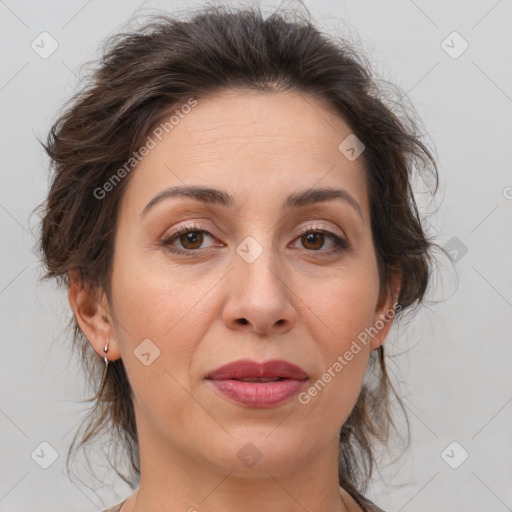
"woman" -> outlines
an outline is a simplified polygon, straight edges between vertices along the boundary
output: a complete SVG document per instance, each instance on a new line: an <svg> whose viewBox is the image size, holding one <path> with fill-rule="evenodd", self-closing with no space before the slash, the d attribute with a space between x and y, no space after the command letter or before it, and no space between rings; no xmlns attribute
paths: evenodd
<svg viewBox="0 0 512 512"><path fill-rule="evenodd" d="M422 302L429 279L431 241L424 235L411 188L413 166L438 178L434 161L407 118L401 119L384 104L367 68L348 45L319 33L307 19L279 12L265 18L256 8L236 9L208 7L184 21L161 16L139 30L112 39L91 82L53 126L45 147L53 163L54 175L43 218L41 244L48 277L57 277L67 288L74 319L75 346L79 346L92 379L104 367L94 408L80 446L105 429L128 453L133 473L124 477L137 491L108 512L189 511L380 511L363 494L372 472L374 443L387 441L391 423L389 400L393 390L387 375L383 344L395 318Z"/></svg>

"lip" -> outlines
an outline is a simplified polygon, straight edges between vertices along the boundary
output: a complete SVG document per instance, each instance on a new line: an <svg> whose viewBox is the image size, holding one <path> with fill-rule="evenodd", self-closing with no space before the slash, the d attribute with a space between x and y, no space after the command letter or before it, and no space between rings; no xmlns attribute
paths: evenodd
<svg viewBox="0 0 512 512"><path fill-rule="evenodd" d="M263 408L277 406L287 401L301 390L308 379L306 372L298 366L283 360L272 360L261 363L245 359L229 363L211 372L206 378L221 394L235 402L246 406ZM242 381L238 379L281 379L272 381L257 380L253 382Z"/></svg>

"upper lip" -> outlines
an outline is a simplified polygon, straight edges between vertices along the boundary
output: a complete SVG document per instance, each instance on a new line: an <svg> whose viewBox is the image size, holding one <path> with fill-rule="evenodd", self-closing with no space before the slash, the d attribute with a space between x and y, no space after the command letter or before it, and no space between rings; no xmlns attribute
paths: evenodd
<svg viewBox="0 0 512 512"><path fill-rule="evenodd" d="M241 379L248 378L283 378L300 380L307 379L308 376L303 369L296 365L287 361L274 359L264 362L259 362L246 359L241 359L222 366L208 374L206 378L213 380Z"/></svg>

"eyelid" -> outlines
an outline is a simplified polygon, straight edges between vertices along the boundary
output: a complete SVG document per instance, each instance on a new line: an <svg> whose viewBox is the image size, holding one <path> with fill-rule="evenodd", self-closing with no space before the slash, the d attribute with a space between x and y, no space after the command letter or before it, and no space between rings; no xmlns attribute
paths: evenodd
<svg viewBox="0 0 512 512"><path fill-rule="evenodd" d="M171 230L164 233L161 238L162 240L166 240L179 234L180 232L195 231L207 232L207 233L217 237L216 231L209 226L203 225L193 220L190 224L184 224L174 228Z"/></svg>
<svg viewBox="0 0 512 512"><path fill-rule="evenodd" d="M297 236L300 236L310 231L320 230L326 231L348 242L348 238L345 236L344 232L320 221L320 222L316 223L313 225L307 225L300 228Z"/></svg>

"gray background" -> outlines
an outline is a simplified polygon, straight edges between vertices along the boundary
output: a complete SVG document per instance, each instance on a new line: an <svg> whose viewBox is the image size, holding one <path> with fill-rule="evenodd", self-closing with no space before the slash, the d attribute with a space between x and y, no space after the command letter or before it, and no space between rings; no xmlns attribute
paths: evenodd
<svg viewBox="0 0 512 512"><path fill-rule="evenodd" d="M455 261L441 260L431 297L441 303L423 310L412 322L392 331L388 344L397 354L392 367L411 420L412 447L396 464L382 467L368 494L386 511L512 511L512 405L511 338L512 316L511 228L512 193L511 153L512 67L512 4L511 0L469 2L411 1L327 1L305 2L321 29L340 34L349 31L370 54L373 63L383 77L399 85L417 108L428 136L435 143L440 164L441 188L437 202L428 204L419 195L430 230L442 246L447 244ZM64 472L67 449L76 426L88 407L79 401L92 393L70 356L70 335L64 330L70 314L66 294L52 283L41 283L33 233L38 218L29 214L44 198L48 185L48 163L35 137L44 138L62 103L80 86L79 65L96 57L100 41L120 28L140 6L174 10L185 2L87 1L47 2L2 0L0 6L1 59L0 64L1 151L0 238L2 246L0 271L1 359L0 430L1 434L0 511L95 511L119 501L131 492L100 459L93 468L101 482L87 479L87 472L71 482ZM59 43L56 51L44 60L30 45L45 30ZM45 470L32 459L34 449L42 461L52 451L40 443L49 442L59 457ZM464 42L453 35L443 42L455 30L470 46L455 59ZM465 449L469 458L456 469L462 460Z"/></svg>

